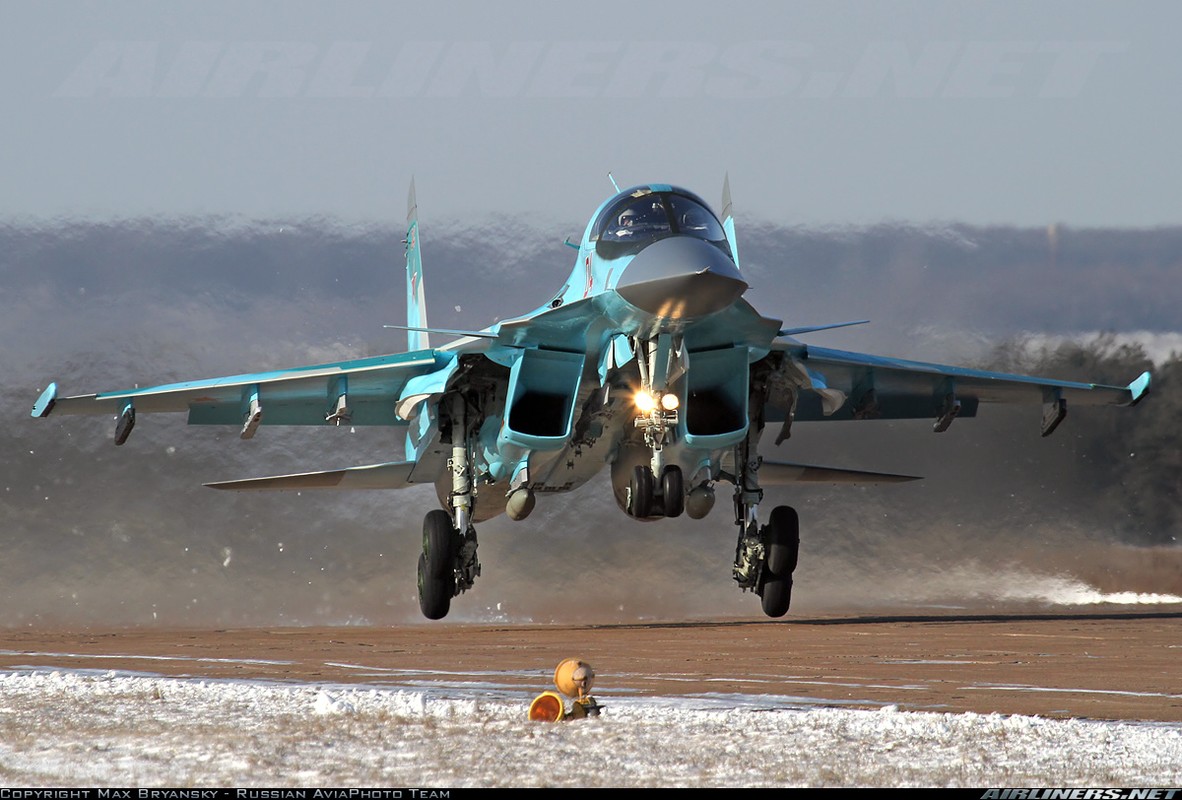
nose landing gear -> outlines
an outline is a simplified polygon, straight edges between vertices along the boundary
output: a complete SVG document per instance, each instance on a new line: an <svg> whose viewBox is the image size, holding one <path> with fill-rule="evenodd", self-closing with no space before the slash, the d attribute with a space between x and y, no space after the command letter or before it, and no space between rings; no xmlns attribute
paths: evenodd
<svg viewBox="0 0 1182 800"><path fill-rule="evenodd" d="M639 415L635 418L635 427L642 430L645 444L651 454L650 464L636 466L629 484L627 510L630 515L641 519L659 515L671 518L681 516L685 507L685 493L683 476L680 466L664 464L664 448L672 439L679 420L678 412L680 397L668 389L684 369L680 342L675 342L670 334L661 334L654 340L633 339L633 347L641 378L641 386L634 398Z"/></svg>
<svg viewBox="0 0 1182 800"><path fill-rule="evenodd" d="M627 510L630 515L639 519L661 516L672 518L680 516L685 508L685 496L683 475L680 467L674 465L665 467L661 472L660 489L657 494L657 484L650 465L638 465L634 469L628 490Z"/></svg>

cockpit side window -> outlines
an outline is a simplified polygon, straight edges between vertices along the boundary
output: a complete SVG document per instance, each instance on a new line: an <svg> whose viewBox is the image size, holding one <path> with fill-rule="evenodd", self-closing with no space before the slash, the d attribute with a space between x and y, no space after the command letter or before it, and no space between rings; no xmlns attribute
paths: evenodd
<svg viewBox="0 0 1182 800"><path fill-rule="evenodd" d="M708 209L687 197L676 195L669 195L669 205L677 232L714 242L725 242L726 238L722 227L715 216Z"/></svg>

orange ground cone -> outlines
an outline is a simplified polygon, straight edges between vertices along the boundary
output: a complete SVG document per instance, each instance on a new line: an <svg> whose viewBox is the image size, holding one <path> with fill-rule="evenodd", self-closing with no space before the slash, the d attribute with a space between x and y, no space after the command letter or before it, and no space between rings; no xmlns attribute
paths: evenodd
<svg viewBox="0 0 1182 800"><path fill-rule="evenodd" d="M564 701L556 692L546 691L536 697L529 707L528 718L533 721L555 722L563 719L565 715Z"/></svg>

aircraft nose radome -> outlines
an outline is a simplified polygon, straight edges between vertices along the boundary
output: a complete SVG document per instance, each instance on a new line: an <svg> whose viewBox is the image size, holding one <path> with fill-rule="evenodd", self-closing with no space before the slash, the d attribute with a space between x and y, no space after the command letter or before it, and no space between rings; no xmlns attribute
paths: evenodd
<svg viewBox="0 0 1182 800"><path fill-rule="evenodd" d="M674 236L651 243L632 259L620 277L615 290L621 297L635 307L655 315L678 318L703 316L722 310L736 301L749 288L735 263L717 247L703 240L686 236Z"/></svg>

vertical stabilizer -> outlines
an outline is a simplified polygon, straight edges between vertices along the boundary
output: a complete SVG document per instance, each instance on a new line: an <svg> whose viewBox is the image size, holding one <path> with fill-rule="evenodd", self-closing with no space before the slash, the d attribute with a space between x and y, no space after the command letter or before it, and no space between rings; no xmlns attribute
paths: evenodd
<svg viewBox="0 0 1182 800"><path fill-rule="evenodd" d="M407 232L405 240L406 252L407 296L407 326L411 328L428 328L428 323L426 314L420 243L419 237L415 185L412 177L408 197ZM411 351L430 349L428 333L424 330L408 330L408 348Z"/></svg>
<svg viewBox="0 0 1182 800"><path fill-rule="evenodd" d="M728 173L724 178L721 212L722 223L735 264L739 266L739 258L736 237Z"/></svg>

